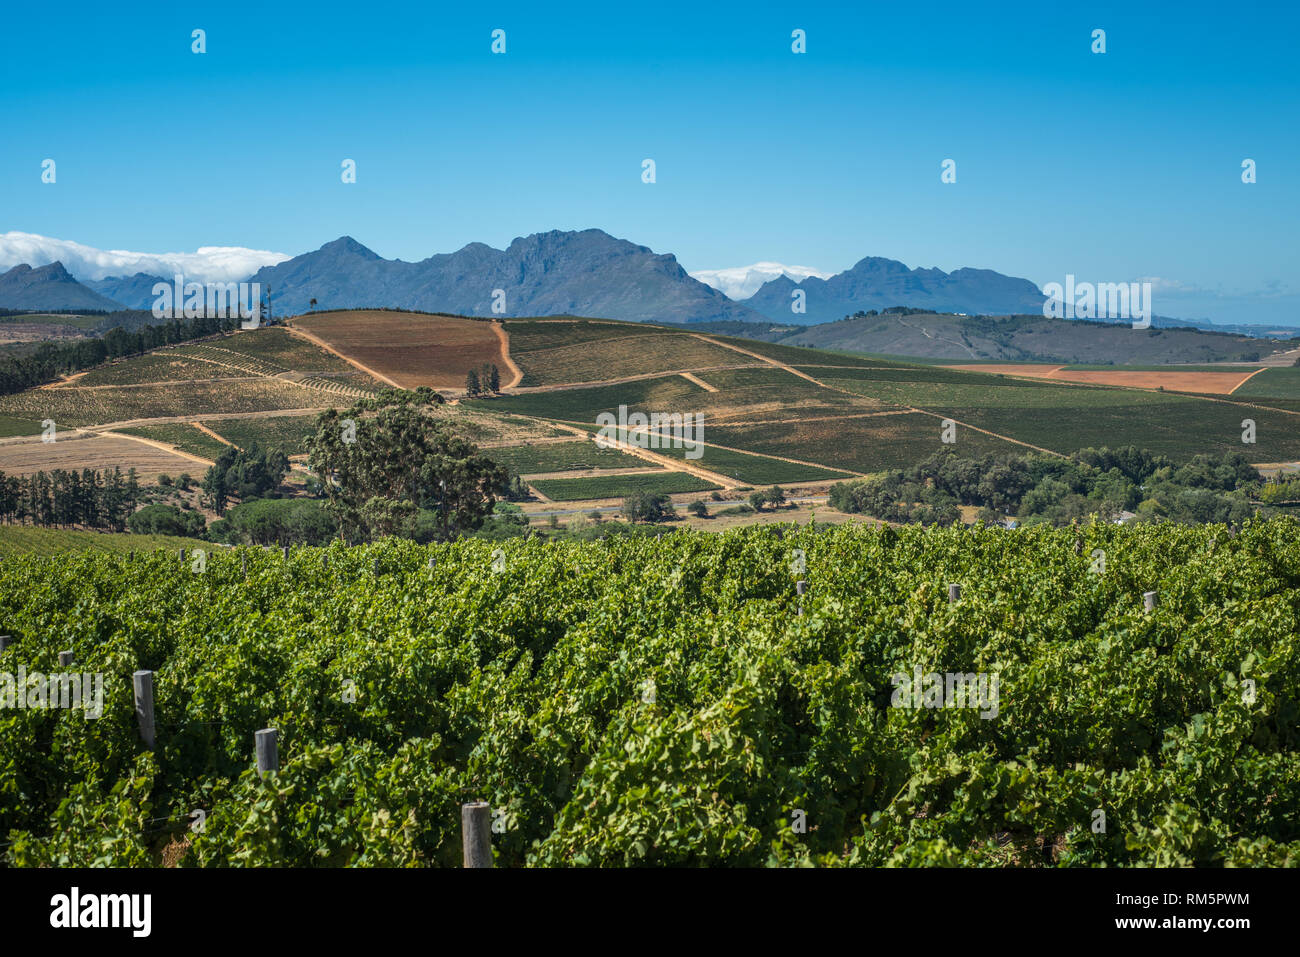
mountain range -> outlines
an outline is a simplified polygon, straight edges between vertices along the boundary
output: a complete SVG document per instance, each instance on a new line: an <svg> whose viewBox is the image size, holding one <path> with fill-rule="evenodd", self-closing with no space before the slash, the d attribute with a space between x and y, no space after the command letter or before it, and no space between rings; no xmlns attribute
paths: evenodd
<svg viewBox="0 0 1300 957"><path fill-rule="evenodd" d="M904 306L942 313L1041 315L1044 295L1033 282L984 269L911 268L891 258L866 257L844 272L824 278L771 263L756 264L738 278L726 270L697 273L738 293L752 289L763 274L774 275L747 298L734 301L717 288L688 274L671 254L661 254L596 229L537 233L516 239L503 251L478 242L416 262L385 259L350 237L344 236L313 251L261 269L246 279L270 291L274 315L298 314L316 308L388 307L484 316L573 315L665 323L772 322L812 325L839 320L855 313ZM154 284L173 280L145 273L78 282L59 262L35 269L23 264L0 276L0 309L150 309Z"/></svg>
<svg viewBox="0 0 1300 957"><path fill-rule="evenodd" d="M0 308L12 309L69 311L82 310L114 310L122 308L119 303L89 288L75 279L59 261L36 268L21 263L0 275Z"/></svg>

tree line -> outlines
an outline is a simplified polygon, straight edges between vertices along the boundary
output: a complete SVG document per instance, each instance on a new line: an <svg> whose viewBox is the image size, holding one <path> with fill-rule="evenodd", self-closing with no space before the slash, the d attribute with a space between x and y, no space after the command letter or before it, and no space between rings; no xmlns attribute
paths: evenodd
<svg viewBox="0 0 1300 957"><path fill-rule="evenodd" d="M0 471L0 519L7 523L28 523L42 526L81 527L123 531L141 496L141 491L134 467L125 473L116 467L111 470L55 470L49 473L39 471L27 476L7 476Z"/></svg>

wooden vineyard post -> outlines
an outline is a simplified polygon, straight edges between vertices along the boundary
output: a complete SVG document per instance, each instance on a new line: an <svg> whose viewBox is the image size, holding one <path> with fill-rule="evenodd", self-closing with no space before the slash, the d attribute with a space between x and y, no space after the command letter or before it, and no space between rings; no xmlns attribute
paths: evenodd
<svg viewBox="0 0 1300 957"><path fill-rule="evenodd" d="M961 597L961 585L956 583L950 583L948 586L948 600L950 604L958 602Z"/></svg>
<svg viewBox="0 0 1300 957"><path fill-rule="evenodd" d="M58 652L58 662L61 667L66 667L72 665L74 658L74 653L70 650Z"/></svg>
<svg viewBox="0 0 1300 957"><path fill-rule="evenodd" d="M1144 610L1147 614L1155 610L1157 602L1157 591L1148 591L1143 594L1144 606Z"/></svg>
<svg viewBox="0 0 1300 957"><path fill-rule="evenodd" d="M151 751L155 748L155 735L153 671L140 670L133 673L133 688L135 709L142 740Z"/></svg>
<svg viewBox="0 0 1300 957"><path fill-rule="evenodd" d="M490 868L494 866L491 845L491 810L488 802L476 801L462 805L463 868Z"/></svg>
<svg viewBox="0 0 1300 957"><path fill-rule="evenodd" d="M278 770L278 752L277 733L276 729L263 729L256 732L255 736L257 768L259 775L264 775L269 772Z"/></svg>

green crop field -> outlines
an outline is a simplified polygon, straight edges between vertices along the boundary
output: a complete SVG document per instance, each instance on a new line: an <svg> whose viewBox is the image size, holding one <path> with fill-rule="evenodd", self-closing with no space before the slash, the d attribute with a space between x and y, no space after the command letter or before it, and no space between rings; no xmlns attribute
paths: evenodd
<svg viewBox="0 0 1300 957"><path fill-rule="evenodd" d="M941 419L918 413L890 413L859 417L848 417L812 422L717 427L707 431L707 441L754 452L785 456L864 473L911 466L946 448L955 448L970 456L991 452L1012 453L1024 451L1024 446L957 426L955 446L943 444Z"/></svg>
<svg viewBox="0 0 1300 957"><path fill-rule="evenodd" d="M639 492L672 494L716 490L720 486L684 472L659 471L649 473L608 476L537 480L528 483L552 501L573 501L623 497Z"/></svg>
<svg viewBox="0 0 1300 957"><path fill-rule="evenodd" d="M54 672L59 651L72 650L79 669L103 675L102 716L93 721L69 708L0 709L0 861L11 867L157 866L182 837L180 867L461 866L461 803L486 800L502 824L490 835L496 866L786 866L1153 867L1300 866L1300 526L1253 522L1234 538L1222 527L1095 525L1004 533L922 528L752 529L577 543L536 539L429 546L393 541L367 547L212 553L201 573L171 552L7 557L0 565L0 631L12 636L0 672ZM153 671L156 746L139 740L131 674ZM254 768L254 733L278 731L278 768L261 777ZM1144 612L1143 592L1157 592L1156 609Z"/></svg>
<svg viewBox="0 0 1300 957"><path fill-rule="evenodd" d="M0 558L10 560L23 556L44 556L91 552L106 552L121 555L133 552L143 555L161 549L173 555L180 549L203 549L210 552L218 546L201 540L169 536L101 532L69 529L58 529L30 526L0 525ZM5 633L4 622L0 620L0 633Z"/></svg>
<svg viewBox="0 0 1300 957"><path fill-rule="evenodd" d="M163 423L158 425L146 426L122 427L116 431L170 444L188 453L213 460L227 447L218 440L187 423Z"/></svg>
<svg viewBox="0 0 1300 957"><path fill-rule="evenodd" d="M316 415L299 416L278 416L261 418L217 419L203 423L235 445L245 449L256 443L268 448L280 448L288 455L306 454L307 450L307 440L314 434ZM346 405L346 399L337 404Z"/></svg>
<svg viewBox="0 0 1300 957"><path fill-rule="evenodd" d="M0 438L41 434L42 429L39 421L31 419L19 418L4 415L0 415Z"/></svg>
<svg viewBox="0 0 1300 957"><path fill-rule="evenodd" d="M483 449L482 453L521 475L590 469L645 468L648 462L631 454L614 449L601 447L590 441L576 441Z"/></svg>
<svg viewBox="0 0 1300 957"><path fill-rule="evenodd" d="M653 450L660 454L689 461L701 468L752 485L768 485L780 483L799 483L842 479L850 476L845 472L784 461L774 458L705 445L702 450L699 458L687 459L688 448L661 448Z"/></svg>
<svg viewBox="0 0 1300 957"><path fill-rule="evenodd" d="M1287 367L1267 368L1250 378L1233 393L1233 398L1270 398L1300 400L1300 368Z"/></svg>

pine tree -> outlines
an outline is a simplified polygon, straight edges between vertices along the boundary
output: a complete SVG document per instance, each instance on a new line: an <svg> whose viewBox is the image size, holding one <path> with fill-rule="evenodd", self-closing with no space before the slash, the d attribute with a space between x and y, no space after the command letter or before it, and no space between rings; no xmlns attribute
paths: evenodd
<svg viewBox="0 0 1300 957"><path fill-rule="evenodd" d="M494 395L499 393L500 389L500 380L498 367L494 364L490 364L489 369L488 389Z"/></svg>
<svg viewBox="0 0 1300 957"><path fill-rule="evenodd" d="M480 391L480 385L479 376L477 370L472 369L467 373L466 382L466 391L467 395L472 396L478 395Z"/></svg>

